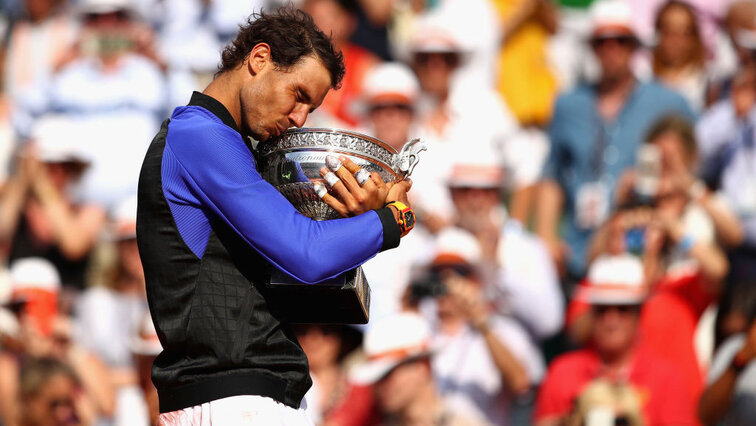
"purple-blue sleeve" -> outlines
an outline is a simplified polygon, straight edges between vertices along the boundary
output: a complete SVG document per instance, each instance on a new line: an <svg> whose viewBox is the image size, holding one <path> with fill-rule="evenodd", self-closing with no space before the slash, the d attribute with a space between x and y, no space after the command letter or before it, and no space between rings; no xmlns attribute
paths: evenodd
<svg viewBox="0 0 756 426"><path fill-rule="evenodd" d="M164 155L175 158L174 165L191 193L207 211L223 220L263 256L282 271L305 283L317 283L360 265L380 251L384 245L384 229L386 221L382 212L370 211L356 217L326 221L315 221L302 215L271 185L262 178L255 168L254 157L237 132L225 126L205 126L198 132L194 126L173 125L169 127Z"/></svg>

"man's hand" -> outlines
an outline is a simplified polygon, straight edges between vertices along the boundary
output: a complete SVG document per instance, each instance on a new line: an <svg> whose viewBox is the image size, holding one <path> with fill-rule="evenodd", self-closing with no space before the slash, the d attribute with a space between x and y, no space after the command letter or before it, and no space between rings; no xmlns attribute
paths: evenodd
<svg viewBox="0 0 756 426"><path fill-rule="evenodd" d="M338 198L326 193L321 199L344 217L355 216L365 212L383 207L393 185L386 185L378 174L374 172L370 174L370 178L361 186L353 176L362 168L344 156L336 157L328 156L326 160L328 168L324 167L320 170L321 176L328 182L327 174L332 173L339 179L333 179L332 191L336 193Z"/></svg>
<svg viewBox="0 0 756 426"><path fill-rule="evenodd" d="M321 175L328 183L330 179L333 184L329 183L330 191L322 197L323 201L333 208L343 217L356 216L367 211L381 208L387 203L393 201L399 201L410 207L407 194L412 184L411 180L407 179L397 183L391 182L385 184L378 173L372 172L369 179L361 186L354 176L361 168L343 155L337 158L331 156L327 161L328 168L324 167L319 171ZM329 193L334 191L336 198Z"/></svg>
<svg viewBox="0 0 756 426"><path fill-rule="evenodd" d="M491 313L483 297L478 283L457 274L448 274L444 279L444 284L449 294L456 302L462 310L470 323L474 328L482 331L488 324L488 320Z"/></svg>
<svg viewBox="0 0 756 426"><path fill-rule="evenodd" d="M736 355L736 359L744 365L756 359L756 320L750 326L747 332L745 344Z"/></svg>

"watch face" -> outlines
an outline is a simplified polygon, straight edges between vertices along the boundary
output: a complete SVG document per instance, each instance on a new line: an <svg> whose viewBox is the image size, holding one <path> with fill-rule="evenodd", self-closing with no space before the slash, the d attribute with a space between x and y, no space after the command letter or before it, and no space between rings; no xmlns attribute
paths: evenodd
<svg viewBox="0 0 756 426"><path fill-rule="evenodd" d="M413 212L409 211L404 213L404 219L406 226L407 230L413 227L415 223L415 217Z"/></svg>

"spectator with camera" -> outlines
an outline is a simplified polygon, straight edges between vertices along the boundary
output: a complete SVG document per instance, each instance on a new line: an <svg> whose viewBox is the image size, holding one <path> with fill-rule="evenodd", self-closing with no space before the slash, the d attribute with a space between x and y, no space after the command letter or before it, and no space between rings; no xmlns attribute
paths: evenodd
<svg viewBox="0 0 756 426"><path fill-rule="evenodd" d="M485 296L485 289L480 269L482 252L477 239L466 231L456 228L447 228L438 235L430 264L427 268L425 279L410 287L415 300L419 299L419 310L427 315L432 331L433 371L441 393L451 405L470 417L481 419L491 424L504 425L514 422L511 418L515 400L527 393L539 383L544 367L541 354L524 328L515 320L507 316L497 315Z"/></svg>
<svg viewBox="0 0 756 426"><path fill-rule="evenodd" d="M695 425L693 396L681 378L676 363L664 359L647 346L640 326L642 306L647 298L648 290L641 261L632 255L602 256L592 262L585 282L574 295L574 299L588 305L591 319L588 331L590 342L585 348L559 356L551 364L540 390L534 415L537 426L557 425L577 420L575 424L591 424L592 420L604 424L632 424L632 406L639 406L643 415L643 424L666 424ZM590 404L593 399L588 394L597 384L610 387L615 399L622 393L630 392L631 403L621 403L617 398L608 404L600 400Z"/></svg>
<svg viewBox="0 0 756 426"><path fill-rule="evenodd" d="M600 64L601 76L595 84L582 85L557 98L550 130L551 150L543 171L536 211L536 231L545 240L556 263L571 282L578 280L584 275L588 244L595 230L607 219L612 207L614 188L622 172L631 165L648 128L661 116L671 113L691 116L690 108L681 96L655 83L637 81L631 68L631 59L641 45L633 28L633 12L628 4L616 0L595 2L592 7L592 26L590 44Z"/></svg>
<svg viewBox="0 0 756 426"><path fill-rule="evenodd" d="M482 153L476 151L471 159L457 159L447 179L447 184L454 207L456 225L475 236L481 249L481 268L486 285L485 292L493 303L497 313L511 316L519 321L528 331L535 341L547 339L559 331L563 324L564 304L556 270L547 249L539 239L530 233L516 220L509 218L503 202L505 172L503 168Z"/></svg>
<svg viewBox="0 0 756 426"><path fill-rule="evenodd" d="M83 0L77 3L76 12L82 25L77 42L69 51L66 59L52 78L48 94L47 113L62 114L78 121L81 127L75 139L78 145L87 151L92 161L92 169L85 182L85 196L111 208L123 198L136 192L139 168L148 144L157 129L167 108L168 90L165 77L165 65L157 52L152 30L141 22L132 0Z"/></svg>
<svg viewBox="0 0 756 426"><path fill-rule="evenodd" d="M9 262L26 257L42 257L53 263L60 274L63 286L68 290L78 291L84 287L86 269L93 249L105 222L105 211L101 206L81 197L82 182L91 164L88 156L77 142L78 126L70 119L62 117L48 117L37 122L32 133L32 139L22 150L17 161L17 171L10 179L0 197L0 242L6 251ZM70 300L63 300L63 311L70 311Z"/></svg>
<svg viewBox="0 0 756 426"><path fill-rule="evenodd" d="M701 394L703 383L702 367L705 363L695 349L694 338L699 321L706 310L719 297L724 279L728 272L728 260L716 241L738 232L738 224L727 208L705 192L692 176L696 161L696 143L690 125L682 118L672 116L661 119L649 132L646 143L639 152L638 166L624 175L617 190L618 203L621 207L598 232L591 248L591 256L595 258L604 254L633 253L642 259L650 292L649 300L645 303L640 324L645 343L663 357L681 367L687 389L696 397ZM573 302L568 314L571 319L578 319L587 307L580 308ZM575 321L571 330L580 335L580 321Z"/></svg>

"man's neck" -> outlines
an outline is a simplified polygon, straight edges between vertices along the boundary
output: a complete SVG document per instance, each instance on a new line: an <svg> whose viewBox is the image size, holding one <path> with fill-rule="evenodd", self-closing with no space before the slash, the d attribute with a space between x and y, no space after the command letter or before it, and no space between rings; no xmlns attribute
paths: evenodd
<svg viewBox="0 0 756 426"><path fill-rule="evenodd" d="M634 353L634 348L630 347L622 351L614 353L606 353L600 354L605 372L611 375L621 374L623 372L630 366Z"/></svg>
<svg viewBox="0 0 756 426"><path fill-rule="evenodd" d="M611 120L617 117L634 86L635 80L630 72L617 77L603 78L598 85L598 109L600 114L604 119Z"/></svg>
<svg viewBox="0 0 756 426"><path fill-rule="evenodd" d="M409 426L422 425L430 425L434 424L434 420L442 409L442 399L437 394L433 382L429 381L416 395L412 402L403 411L400 415L401 424Z"/></svg>
<svg viewBox="0 0 756 426"><path fill-rule="evenodd" d="M203 92L206 95L210 96L218 101L228 110L237 126L241 130L241 107L239 93L238 84L235 80L233 71L229 71L221 74L212 81Z"/></svg>

